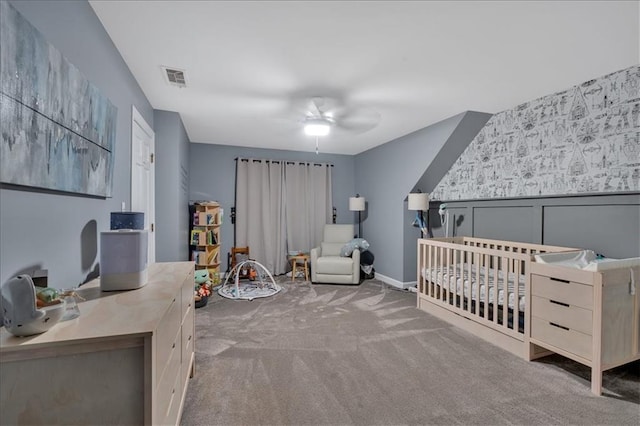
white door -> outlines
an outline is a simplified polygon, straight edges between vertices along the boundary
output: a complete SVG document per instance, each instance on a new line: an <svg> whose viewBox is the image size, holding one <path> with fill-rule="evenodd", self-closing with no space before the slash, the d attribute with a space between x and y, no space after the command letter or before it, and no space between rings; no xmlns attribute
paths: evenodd
<svg viewBox="0 0 640 426"><path fill-rule="evenodd" d="M132 152L131 183L131 211L140 212L144 212L145 228L148 232L148 264L155 263L155 163L154 159L155 151L155 136L153 131L133 105L132 110Z"/></svg>

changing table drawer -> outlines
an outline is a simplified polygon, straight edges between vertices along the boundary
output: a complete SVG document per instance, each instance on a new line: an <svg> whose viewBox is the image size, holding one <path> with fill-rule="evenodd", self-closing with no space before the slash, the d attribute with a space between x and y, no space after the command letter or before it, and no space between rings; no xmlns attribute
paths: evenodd
<svg viewBox="0 0 640 426"><path fill-rule="evenodd" d="M573 305L567 304L538 296L533 295L531 302L531 312L533 316L580 332L588 335L592 335L593 321L593 311Z"/></svg>
<svg viewBox="0 0 640 426"><path fill-rule="evenodd" d="M593 310L593 287L588 285L559 279L555 279L552 277L531 274L531 294L566 304L578 306L585 309Z"/></svg>
<svg viewBox="0 0 640 426"><path fill-rule="evenodd" d="M588 335L553 322L548 320L535 317L532 317L531 328L531 337L547 343L556 347L584 358L591 361L592 351L592 337Z"/></svg>

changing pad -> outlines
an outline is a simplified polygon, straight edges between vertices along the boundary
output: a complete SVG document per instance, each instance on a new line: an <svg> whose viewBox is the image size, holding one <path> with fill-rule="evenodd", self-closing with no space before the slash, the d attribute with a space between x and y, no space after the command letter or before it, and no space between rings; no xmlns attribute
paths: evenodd
<svg viewBox="0 0 640 426"><path fill-rule="evenodd" d="M594 251L590 250L581 250L581 251L550 253L538 254L534 255L535 261L539 263L543 263L552 264L556 266L562 266L571 267L577 269L581 269L585 267L596 260L596 255Z"/></svg>
<svg viewBox="0 0 640 426"><path fill-rule="evenodd" d="M640 266L640 256L635 258L619 259L604 259L589 263L589 264L582 268L583 270L592 271L601 271L620 268L630 268Z"/></svg>
<svg viewBox="0 0 640 426"><path fill-rule="evenodd" d="M556 266L562 266L589 271L601 271L611 269L640 266L640 257L624 259L597 258L595 252L591 250L582 250L580 251L538 254L534 255L535 261L539 263L544 263Z"/></svg>

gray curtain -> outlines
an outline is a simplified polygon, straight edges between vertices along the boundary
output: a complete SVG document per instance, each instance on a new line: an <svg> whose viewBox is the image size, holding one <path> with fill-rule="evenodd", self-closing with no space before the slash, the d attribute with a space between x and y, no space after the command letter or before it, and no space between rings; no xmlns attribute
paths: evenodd
<svg viewBox="0 0 640 426"><path fill-rule="evenodd" d="M331 222L332 209L331 180L331 166L327 164L288 162L285 165L285 203L287 244L288 250L296 250L308 252L314 247L318 246L322 239L324 225Z"/></svg>
<svg viewBox="0 0 640 426"><path fill-rule="evenodd" d="M250 257L263 264L274 274L281 274L287 271L287 254L290 249L307 252L320 243L324 225L330 223L332 214L331 165L326 164L250 159L237 159L236 188L236 246L249 246Z"/></svg>

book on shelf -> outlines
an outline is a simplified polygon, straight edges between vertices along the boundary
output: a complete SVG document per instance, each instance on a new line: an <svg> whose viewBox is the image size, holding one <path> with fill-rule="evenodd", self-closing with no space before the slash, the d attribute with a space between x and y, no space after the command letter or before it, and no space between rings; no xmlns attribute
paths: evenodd
<svg viewBox="0 0 640 426"><path fill-rule="evenodd" d="M216 215L212 213L200 212L194 212L192 223L196 226L209 226L217 224L216 219Z"/></svg>
<svg viewBox="0 0 640 426"><path fill-rule="evenodd" d="M201 246L208 245L214 245L218 244L218 239L216 233L212 230L196 229L191 230L191 245Z"/></svg>
<svg viewBox="0 0 640 426"><path fill-rule="evenodd" d="M191 233L191 244L194 245L199 245L199 239L200 231L198 230L192 230Z"/></svg>

